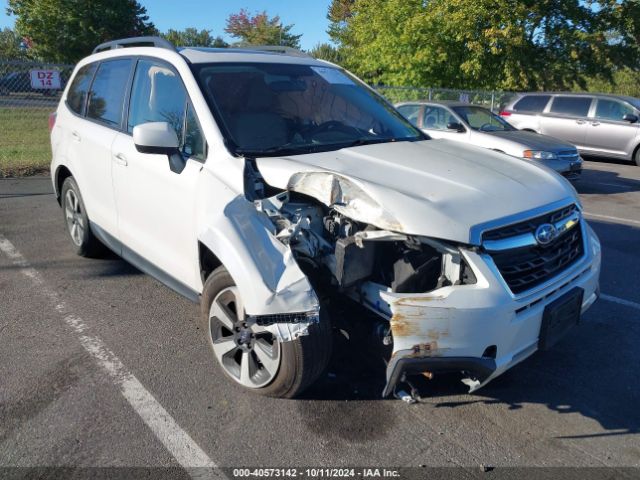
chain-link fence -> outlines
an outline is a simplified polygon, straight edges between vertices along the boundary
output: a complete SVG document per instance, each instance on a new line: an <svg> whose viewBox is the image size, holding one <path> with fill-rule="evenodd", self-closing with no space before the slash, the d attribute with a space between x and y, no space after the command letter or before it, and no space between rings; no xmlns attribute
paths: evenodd
<svg viewBox="0 0 640 480"><path fill-rule="evenodd" d="M438 101L458 101L483 106L497 112L511 100L515 94L514 92L473 90L466 90L435 88L401 87L382 86L374 86L375 89L392 103L423 100Z"/></svg>
<svg viewBox="0 0 640 480"><path fill-rule="evenodd" d="M0 61L0 177L19 174L33 173L47 170L51 159L48 125L49 114L55 110L61 93L73 69L72 65L19 61Z"/></svg>

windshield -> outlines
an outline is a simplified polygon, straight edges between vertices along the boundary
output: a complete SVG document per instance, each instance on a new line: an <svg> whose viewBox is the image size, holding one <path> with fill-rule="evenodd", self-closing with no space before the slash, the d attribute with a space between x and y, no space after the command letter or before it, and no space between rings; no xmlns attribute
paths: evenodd
<svg viewBox="0 0 640 480"><path fill-rule="evenodd" d="M481 107L469 106L460 106L458 107L453 107L454 112L465 121L471 129L484 132L511 131L516 129L500 117L494 114L489 110Z"/></svg>
<svg viewBox="0 0 640 480"><path fill-rule="evenodd" d="M232 151L236 154L254 156L289 155L332 150L352 146L386 142L423 140L428 138L408 122L381 97L339 68L287 64L255 63L215 63L194 65L195 74Z"/></svg>

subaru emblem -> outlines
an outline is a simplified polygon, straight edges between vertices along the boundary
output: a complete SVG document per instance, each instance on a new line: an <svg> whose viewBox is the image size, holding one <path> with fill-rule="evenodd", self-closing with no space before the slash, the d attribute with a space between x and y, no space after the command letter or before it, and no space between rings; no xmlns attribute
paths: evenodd
<svg viewBox="0 0 640 480"><path fill-rule="evenodd" d="M557 236L557 230L555 226L551 224L546 223L541 225L536 229L535 234L535 239L539 245L546 245L553 241Z"/></svg>

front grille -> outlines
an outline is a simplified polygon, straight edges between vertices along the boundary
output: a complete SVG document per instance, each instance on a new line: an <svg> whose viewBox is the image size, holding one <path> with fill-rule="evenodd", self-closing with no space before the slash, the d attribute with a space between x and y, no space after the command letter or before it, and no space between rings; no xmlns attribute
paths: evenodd
<svg viewBox="0 0 640 480"><path fill-rule="evenodd" d="M541 284L557 275L581 258L584 254L582 231L579 223L561 234L549 244L528 246L490 253L492 258L504 280L514 294L521 293ZM576 211L577 207L574 205L522 222L487 232L483 236L483 240L491 240L507 238L526 233L534 233L538 226L545 223L555 223L567 217Z"/></svg>
<svg viewBox="0 0 640 480"><path fill-rule="evenodd" d="M568 160L572 162L578 161L580 158L578 153L577 150L568 150L566 151L562 151L558 153L558 158L561 160Z"/></svg>
<svg viewBox="0 0 640 480"><path fill-rule="evenodd" d="M488 231L483 233L482 238L483 241L492 240L498 240L528 233L534 233L538 226L544 223L550 223L554 224L568 217L578 209L575 205L570 205L561 209L530 219L514 224Z"/></svg>

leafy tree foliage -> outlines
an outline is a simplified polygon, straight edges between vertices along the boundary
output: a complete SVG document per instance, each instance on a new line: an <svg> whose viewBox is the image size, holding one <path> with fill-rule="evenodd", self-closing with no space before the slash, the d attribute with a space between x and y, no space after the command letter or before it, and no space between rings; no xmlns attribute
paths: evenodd
<svg viewBox="0 0 640 480"><path fill-rule="evenodd" d="M9 28L5 28L0 31L0 60L18 60L27 58L27 51L22 38L13 30Z"/></svg>
<svg viewBox="0 0 640 480"><path fill-rule="evenodd" d="M605 0L598 2L586 0L334 0L329 8L330 34L343 52L346 66L372 83L458 88L494 88L512 90L563 89L576 85L585 88L587 78L611 78L613 66L638 69L639 63L640 3L633 0Z"/></svg>
<svg viewBox="0 0 640 480"><path fill-rule="evenodd" d="M90 53L95 46L102 42L120 38L154 34L156 30L146 14L146 9L135 0L8 0L8 13L16 16L16 30L18 34L29 39L32 44L30 51L33 57L48 61L65 62L75 62Z"/></svg>
<svg viewBox="0 0 640 480"><path fill-rule="evenodd" d="M286 46L299 49L301 34L298 35L291 33L294 24L287 25L283 25L278 15L270 19L265 10L252 15L245 9L241 9L239 13L230 15L227 19L225 31L232 36L239 39L241 45L273 45Z"/></svg>
<svg viewBox="0 0 640 480"><path fill-rule="evenodd" d="M167 32L160 35L177 46L191 46L204 47L225 48L229 46L220 36L213 37L211 34L211 30L206 30L204 29L199 31L195 28L187 28L184 30L179 31L171 29Z"/></svg>
<svg viewBox="0 0 640 480"><path fill-rule="evenodd" d="M308 52L311 56L315 58L329 61L337 64L341 64L343 60L340 51L335 47L328 43L319 43Z"/></svg>

